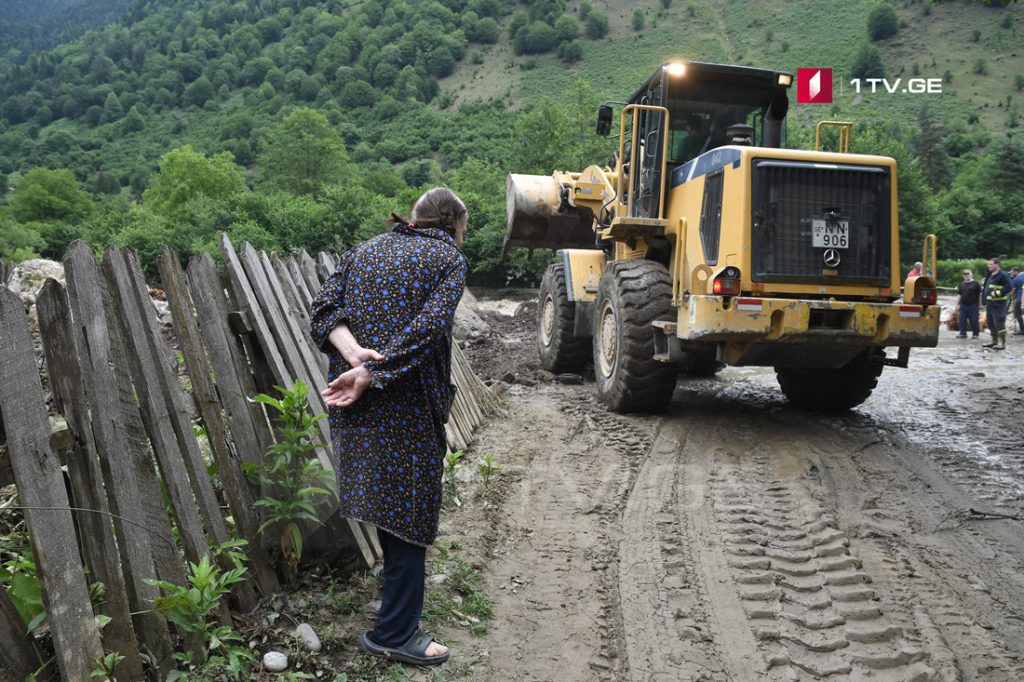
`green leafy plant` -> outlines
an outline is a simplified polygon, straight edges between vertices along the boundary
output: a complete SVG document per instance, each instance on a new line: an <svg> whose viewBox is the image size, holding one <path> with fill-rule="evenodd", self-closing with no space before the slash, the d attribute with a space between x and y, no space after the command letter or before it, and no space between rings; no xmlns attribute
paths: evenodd
<svg viewBox="0 0 1024 682"><path fill-rule="evenodd" d="M99 678L104 679L113 678L114 670L126 657L117 652L110 652L104 656L96 659L93 663L93 667L90 673L90 678Z"/></svg>
<svg viewBox="0 0 1024 682"><path fill-rule="evenodd" d="M217 615L223 600L233 585L244 580L246 556L240 548L247 543L243 540L233 540L211 548L211 553L203 557L198 564L190 562L186 586L149 578L146 582L159 588L164 594L154 600L155 609L180 628L189 641L189 651L175 653L173 657L179 663L179 669L170 672L166 681L211 682L215 680L248 680L252 663L256 662L256 657L244 644L243 638L229 626L221 625ZM222 569L215 558L225 555L233 567L229 570Z"/></svg>
<svg viewBox="0 0 1024 682"><path fill-rule="evenodd" d="M22 543L17 535L0 537L0 555L3 559L0 563L0 585L5 587L14 605L25 622L29 633L35 632L45 623L46 615L43 604L40 584L33 552L27 545Z"/></svg>
<svg viewBox="0 0 1024 682"><path fill-rule="evenodd" d="M492 455L488 454L482 457L478 465L477 470L481 477L482 489L482 494L485 495L489 492L494 476L501 472L502 468L495 466L495 461Z"/></svg>
<svg viewBox="0 0 1024 682"><path fill-rule="evenodd" d="M462 466L461 462L464 453L461 449L454 452L450 452L445 455L444 462L444 471L445 493L448 498L457 506L461 506L461 501L457 494L457 487L455 475Z"/></svg>
<svg viewBox="0 0 1024 682"><path fill-rule="evenodd" d="M291 389L274 386L282 397L278 398L265 394L258 394L251 400L264 404L276 411L275 420L281 439L268 449L267 460L262 468L249 463L242 468L251 482L259 482L275 492L274 496L261 497L254 504L267 510L259 532L271 527L280 527L279 542L282 554L293 575L297 571L303 548L301 529L296 522L304 520L320 523L314 502L321 496L337 495L333 472L326 470L316 457L315 430L317 422L325 418L324 414L312 415L307 408L307 385L297 379Z"/></svg>

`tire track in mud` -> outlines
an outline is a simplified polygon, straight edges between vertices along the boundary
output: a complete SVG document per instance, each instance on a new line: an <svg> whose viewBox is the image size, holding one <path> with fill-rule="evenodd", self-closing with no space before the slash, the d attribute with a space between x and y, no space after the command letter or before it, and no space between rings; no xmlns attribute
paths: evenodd
<svg viewBox="0 0 1024 682"><path fill-rule="evenodd" d="M523 478L517 494L509 501L507 523L511 530L495 554L506 557L494 565L493 579L497 586L495 629L490 633L492 665L500 680L596 680L610 682L623 679L626 660L622 645L622 623L619 611L617 546L621 538L619 514L642 458L652 442L654 419L613 415L594 405L588 390L571 391L560 388L532 393L519 424L498 436L507 445L520 442L532 452L523 469ZM524 438L532 423L538 427Z"/></svg>
<svg viewBox="0 0 1024 682"><path fill-rule="evenodd" d="M821 502L807 479L814 476L813 445L794 435L796 428L778 430L767 418L750 415L741 429L736 415L721 417L707 413L666 420L639 475L625 510L620 591L632 680L657 679L659 665L676 679L795 680L828 678L890 680L960 680L956 658L939 633L956 602L936 598L930 610L896 590L876 556L866 562L853 551L832 510ZM685 562L696 582L671 583L669 565L678 546L692 548ZM635 556L640 566L634 590L624 581L626 560ZM710 629L688 638L684 635L687 619ZM645 620L648 625L633 633L629 625ZM674 510L655 504L657 500L671 500ZM675 466L675 480L671 487L664 482ZM683 422L699 423L690 434ZM653 518L657 532L643 528ZM997 660L994 667L1006 669L1006 660ZM671 612L672 624L666 623L665 610ZM674 599L679 609L665 609Z"/></svg>

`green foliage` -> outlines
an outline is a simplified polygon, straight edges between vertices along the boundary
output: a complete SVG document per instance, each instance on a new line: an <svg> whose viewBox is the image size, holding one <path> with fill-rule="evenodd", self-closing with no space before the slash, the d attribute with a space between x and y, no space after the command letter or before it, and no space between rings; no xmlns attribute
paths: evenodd
<svg viewBox="0 0 1024 682"><path fill-rule="evenodd" d="M444 488L446 498L457 506L461 506L461 501L458 496L456 474L462 467L461 461L464 454L462 450L446 453L444 460Z"/></svg>
<svg viewBox="0 0 1024 682"><path fill-rule="evenodd" d="M0 537L0 584L6 591L12 602L25 623L27 632L33 633L45 623L46 613L43 605L41 587L38 577L33 551L27 545L27 537L17 533Z"/></svg>
<svg viewBox="0 0 1024 682"><path fill-rule="evenodd" d="M987 60L980 58L973 63L972 69L972 73L979 75L987 75L988 71L988 67Z"/></svg>
<svg viewBox="0 0 1024 682"><path fill-rule="evenodd" d="M495 461L492 455L488 454L481 458L477 468L479 474L481 478L482 491L482 495L486 496L489 493L494 477L503 470L495 465Z"/></svg>
<svg viewBox="0 0 1024 682"><path fill-rule="evenodd" d="M247 556L239 549L247 543L241 540L234 540L212 548L210 553L215 557L226 556L233 568L224 571L209 555L204 555L198 564L190 562L186 586L147 578L147 583L159 588L164 594L153 601L156 610L180 628L192 645L188 652L176 652L173 656L180 668L171 672L167 678L168 682L179 680L194 682L219 680L248 680L252 664L256 662L256 656L244 643L244 638L228 626L219 624L218 611L233 585L245 580Z"/></svg>
<svg viewBox="0 0 1024 682"><path fill-rule="evenodd" d="M585 21L586 33L590 39L597 40L605 37L609 30L609 22L607 16L594 10L587 14Z"/></svg>
<svg viewBox="0 0 1024 682"><path fill-rule="evenodd" d="M182 219L193 204L202 199L221 200L244 189L244 172L234 162L233 156L228 152L222 152L208 157L193 149L190 144L165 153L160 159L160 168L143 196L144 205L156 215L169 219Z"/></svg>
<svg viewBox="0 0 1024 682"><path fill-rule="evenodd" d="M632 14L631 25L634 31L639 31L643 29L645 24L645 16L644 11L640 8L636 8Z"/></svg>
<svg viewBox="0 0 1024 682"><path fill-rule="evenodd" d="M257 394L252 400L273 409L279 440L267 450L264 467L260 468L249 463L243 467L251 482L259 482L268 490L274 490L274 495L260 498L254 504L265 509L260 532L272 527L277 528L281 552L293 575L297 571L302 553L302 534L297 522L302 520L320 523L315 504L319 498L337 494L333 473L323 468L316 456L316 424L327 415L312 415L307 408L308 385L297 379L290 389L274 386L282 397L278 398L265 394Z"/></svg>
<svg viewBox="0 0 1024 682"><path fill-rule="evenodd" d="M96 659L93 663L93 667L90 673L90 678L114 679L114 672L116 668L126 657L117 652L108 652L103 657Z"/></svg>
<svg viewBox="0 0 1024 682"><path fill-rule="evenodd" d="M885 77L885 70L880 51L873 45L869 43L865 43L856 56L851 72L851 77L860 79L871 78L880 78Z"/></svg>
<svg viewBox="0 0 1024 682"><path fill-rule="evenodd" d="M34 168L26 173L17 184L17 190L11 198L10 203L14 216L19 222L46 221L70 222L85 219L93 212L94 208L92 201L71 172L65 169L51 170L43 168Z"/></svg>
<svg viewBox="0 0 1024 682"><path fill-rule="evenodd" d="M322 112L308 108L299 108L285 116L271 134L264 153L258 158L269 185L295 194L304 195L320 193L325 186L341 183L351 175L351 168L344 142Z"/></svg>
<svg viewBox="0 0 1024 682"><path fill-rule="evenodd" d="M883 40L896 34L899 29L899 19L893 7L888 4L884 3L876 6L869 15L867 25L869 38L873 41Z"/></svg>

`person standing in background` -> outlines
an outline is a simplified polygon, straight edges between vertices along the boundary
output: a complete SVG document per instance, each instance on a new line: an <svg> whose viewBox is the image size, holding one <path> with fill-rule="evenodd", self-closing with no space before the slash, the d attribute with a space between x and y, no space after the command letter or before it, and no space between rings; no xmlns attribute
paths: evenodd
<svg viewBox="0 0 1024 682"><path fill-rule="evenodd" d="M982 290L981 285L973 277L971 269L964 269L962 273L963 281L957 286L957 302L958 312L959 338L967 338L967 331L968 325L972 332L972 339L978 339L980 334L979 317L979 307Z"/></svg>
<svg viewBox="0 0 1024 682"><path fill-rule="evenodd" d="M1006 272L1001 270L1000 259L992 258L987 263L989 274L984 283L982 294L982 302L986 310L986 321L993 340L991 344L984 344L984 347L996 350L1004 350L1006 342L1006 320L1008 309L1008 302L1012 288L1012 280Z"/></svg>
<svg viewBox="0 0 1024 682"><path fill-rule="evenodd" d="M1022 312L1022 289L1024 289L1024 276L1019 267L1015 266L1010 269L1012 287L1011 302L1011 307L1016 322L1017 328L1013 335L1024 335L1024 312Z"/></svg>
<svg viewBox="0 0 1024 682"><path fill-rule="evenodd" d="M916 262L911 270L907 275L907 280L911 277L919 277L924 275L924 267L922 262Z"/></svg>

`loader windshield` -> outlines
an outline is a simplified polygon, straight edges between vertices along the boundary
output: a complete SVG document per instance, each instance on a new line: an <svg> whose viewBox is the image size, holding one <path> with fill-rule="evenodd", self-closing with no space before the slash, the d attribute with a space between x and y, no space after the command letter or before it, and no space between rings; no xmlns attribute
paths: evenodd
<svg viewBox="0 0 1024 682"><path fill-rule="evenodd" d="M685 76L678 78L666 78L663 92L664 102L670 113L668 156L669 166L684 163L707 151L730 143L725 130L736 124L750 125L754 131L752 144L756 146L778 146L780 119L784 116L785 106L778 105L780 97L785 101L785 89L780 87L773 72L757 69L691 64ZM765 115L772 111L778 112L783 112L770 122L774 135L765 136Z"/></svg>

